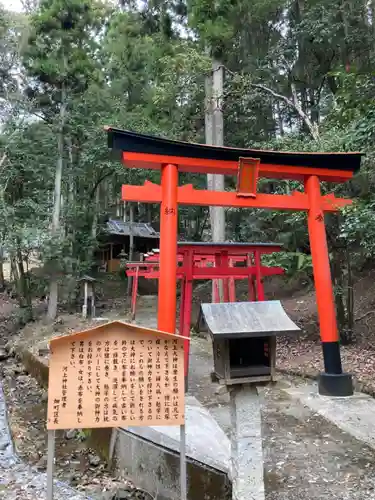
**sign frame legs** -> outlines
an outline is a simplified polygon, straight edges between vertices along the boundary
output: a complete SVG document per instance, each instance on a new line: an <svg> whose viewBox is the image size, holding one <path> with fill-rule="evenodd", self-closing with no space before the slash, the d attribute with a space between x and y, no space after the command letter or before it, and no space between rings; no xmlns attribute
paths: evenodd
<svg viewBox="0 0 375 500"><path fill-rule="evenodd" d="M187 500L187 474L186 451L186 432L185 425L181 425L180 428L180 490L181 500Z"/></svg>
<svg viewBox="0 0 375 500"><path fill-rule="evenodd" d="M54 474L55 450L55 430L48 430L47 458L47 500L53 500L54 492L53 494L54 488L53 489Z"/></svg>

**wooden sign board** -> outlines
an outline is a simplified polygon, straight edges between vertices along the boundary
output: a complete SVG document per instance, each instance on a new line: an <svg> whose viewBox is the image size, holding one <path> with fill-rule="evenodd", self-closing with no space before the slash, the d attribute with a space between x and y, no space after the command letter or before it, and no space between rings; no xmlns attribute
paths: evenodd
<svg viewBox="0 0 375 500"><path fill-rule="evenodd" d="M115 321L86 331L51 340L50 349L47 429L92 428L138 426L184 425L184 357L183 338L178 336Z"/></svg>

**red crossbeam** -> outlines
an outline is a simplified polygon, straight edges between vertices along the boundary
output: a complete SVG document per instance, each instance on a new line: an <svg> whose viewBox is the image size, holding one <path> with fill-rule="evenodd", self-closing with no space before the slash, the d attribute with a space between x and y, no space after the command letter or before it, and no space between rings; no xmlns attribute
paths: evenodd
<svg viewBox="0 0 375 500"><path fill-rule="evenodd" d="M241 279L245 279L251 276L256 276L256 266L251 267L243 267L245 268L238 267L218 268L214 267L204 268L194 267L192 279L197 280L208 280L228 278ZM263 267L262 265L261 270L262 276L272 276L285 273L281 267ZM158 270L145 270L139 269L138 276L149 279L159 279L160 274ZM184 278L186 274L185 268L178 268L177 273L177 278L180 279ZM127 276L135 276L137 271L130 269L126 271Z"/></svg>
<svg viewBox="0 0 375 500"><path fill-rule="evenodd" d="M240 279L245 279L252 275L256 275L257 270L255 266L249 267L202 267L202 268L193 266L192 279L197 280L205 280L229 278ZM141 266L134 266L139 268L138 276L147 278L148 279L158 279L160 275L159 270L153 269L142 269ZM261 266L260 270L262 276L280 275L284 273L283 269L279 267L271 267ZM181 279L185 277L187 273L186 269L180 266L177 270L177 278ZM137 271L130 264L126 272L128 276L135 276Z"/></svg>
<svg viewBox="0 0 375 500"><path fill-rule="evenodd" d="M194 262L205 264L206 263L211 263L215 262L215 256L213 251L213 255L194 255ZM159 263L159 253L154 254L146 256L143 263ZM233 262L245 262L247 258L247 254L245 255L238 255L231 257ZM183 262L183 255L182 253L177 256L177 262ZM142 262L137 262L135 263L129 263L136 265L142 265ZM277 251L273 249L270 253ZM269 252L262 252L267 253ZM232 251L231 254L232 256Z"/></svg>
<svg viewBox="0 0 375 500"><path fill-rule="evenodd" d="M309 203L308 196L304 193L298 192L294 192L290 195L262 194L257 194L256 198L238 197L236 192L221 192L195 189L191 184L178 187L177 194L177 203L183 205L212 206L227 206L241 208L254 208L278 210L305 211L309 210ZM160 185L146 181L143 186L122 185L122 200L130 202L161 203L162 197L161 189ZM320 197L322 210L326 212L334 212L343 207L352 204L352 200L337 198L331 194Z"/></svg>
<svg viewBox="0 0 375 500"><path fill-rule="evenodd" d="M129 168L141 168L159 170L163 165L172 164L178 166L178 171L205 174L209 173L216 174L237 176L238 170L238 161L222 161L211 159L193 158L173 156L157 154L152 154L123 151L122 156L123 163ZM270 164L260 162L259 169L259 177L271 178L294 179L302 181L307 177L311 175L317 175L322 180L330 182L344 182L353 177L353 172L348 170L334 170L323 168Z"/></svg>

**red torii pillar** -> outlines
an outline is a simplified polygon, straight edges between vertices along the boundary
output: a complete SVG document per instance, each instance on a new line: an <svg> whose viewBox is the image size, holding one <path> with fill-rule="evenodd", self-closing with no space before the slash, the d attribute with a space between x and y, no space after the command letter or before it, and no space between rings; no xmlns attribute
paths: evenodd
<svg viewBox="0 0 375 500"><path fill-rule="evenodd" d="M176 293L177 247L178 207L177 202L178 170L177 166L172 164L162 165L161 172L161 178L162 196L160 214L160 274L158 285L158 329L170 333L175 333L176 329Z"/></svg>
<svg viewBox="0 0 375 500"><path fill-rule="evenodd" d="M339 333L337 328L336 311L330 266L327 240L324 219L324 213L321 207L321 195L319 178L316 176L310 176L305 181L305 190L308 196L310 207L308 211L308 228L313 268L318 313L325 370L324 378L320 378L322 382L331 385L333 378L330 376L342 374L342 368L340 352L340 343Z"/></svg>

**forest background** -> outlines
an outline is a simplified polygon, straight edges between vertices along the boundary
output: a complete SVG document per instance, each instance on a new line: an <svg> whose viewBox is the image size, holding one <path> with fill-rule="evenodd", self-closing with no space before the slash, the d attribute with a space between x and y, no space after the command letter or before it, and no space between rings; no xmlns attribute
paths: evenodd
<svg viewBox="0 0 375 500"><path fill-rule="evenodd" d="M163 0L106 2L95 0L24 0L22 14L0 8L0 288L5 289L4 262L10 261L13 286L26 322L33 317L33 296L45 293L49 296L48 317L54 319L62 302L59 292L66 281L74 281L92 269L101 224L109 214L127 218L130 208L120 200L121 183L140 184L147 178L158 182L158 174L128 169L109 158L103 126L108 125L185 141L206 142L205 120L208 106L219 103L224 122L224 145L293 151L363 151L365 155L360 174L343 186L324 185L325 190L355 199L353 207L326 218L339 325L343 341L353 342L354 313L353 284L357 277L374 267L375 249L375 71L375 0ZM305 214L229 209L225 209L224 238L228 241L279 241L285 245L285 251L271 258L272 263L282 265L289 276L301 273L311 279L311 262ZM180 239L197 240L212 238L209 212L207 207L182 207L179 216ZM260 181L261 192L289 193L302 188L296 181ZM158 225L159 206L135 205L134 220ZM224 76L223 92L207 96L207 83L219 70ZM43 266L43 280L37 280L27 265L34 255ZM202 188L207 184L204 176L185 175L180 178ZM225 189L233 189L233 178L225 180Z"/></svg>

